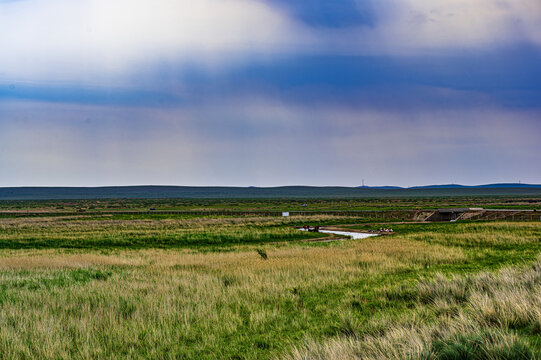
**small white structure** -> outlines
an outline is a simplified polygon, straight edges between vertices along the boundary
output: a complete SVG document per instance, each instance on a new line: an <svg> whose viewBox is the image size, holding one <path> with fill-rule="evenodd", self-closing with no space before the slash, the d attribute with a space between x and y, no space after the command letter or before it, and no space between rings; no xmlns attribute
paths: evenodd
<svg viewBox="0 0 541 360"><path fill-rule="evenodd" d="M285 217L289 217L290 216L289 212L282 212L282 216Z"/></svg>

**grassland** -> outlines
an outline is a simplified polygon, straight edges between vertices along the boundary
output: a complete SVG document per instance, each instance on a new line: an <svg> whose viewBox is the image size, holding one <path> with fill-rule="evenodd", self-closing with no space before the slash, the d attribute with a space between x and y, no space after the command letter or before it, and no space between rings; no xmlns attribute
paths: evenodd
<svg viewBox="0 0 541 360"><path fill-rule="evenodd" d="M158 210L274 210L280 211L311 210L409 210L432 209L450 207L479 207L505 209L536 209L541 210L541 196L445 196L447 197L377 198L351 199L319 199L315 198L295 199L154 199L66 200L54 200L24 201L20 200L2 201L0 210L7 211L44 211L66 212L83 210L88 211L113 211L124 210L145 211L151 208Z"/></svg>
<svg viewBox="0 0 541 360"><path fill-rule="evenodd" d="M439 224L394 224L395 235L334 242L304 241L321 235L294 230L299 224L360 224L364 219L321 216L282 218L263 217L125 216L81 216L74 217L3 217L0 223L0 359L408 359L528 359L541 358L541 222L462 222ZM352 227L365 229L379 225L360 225Z"/></svg>
<svg viewBox="0 0 541 360"><path fill-rule="evenodd" d="M301 219L293 219L250 217L233 218L213 217L167 217L151 216L147 218L127 216L128 217L52 217L6 218L0 219L0 248L133 248L155 248L227 246L234 244L260 243L299 240L321 236L318 234L300 232L288 225L298 224ZM330 216L305 217L301 220L326 223L338 218Z"/></svg>
<svg viewBox="0 0 541 360"><path fill-rule="evenodd" d="M537 185L505 184L507 185L501 186L459 187L448 187L400 188L336 187L293 186L271 187L204 187L170 186L131 186L109 187L92 187L88 188L74 187L0 187L0 200L69 199L178 199L222 199L226 201L234 199L349 199L376 198L380 199L399 198L434 198L448 196L457 196L461 197L474 196L492 197L497 196L541 196L541 186Z"/></svg>

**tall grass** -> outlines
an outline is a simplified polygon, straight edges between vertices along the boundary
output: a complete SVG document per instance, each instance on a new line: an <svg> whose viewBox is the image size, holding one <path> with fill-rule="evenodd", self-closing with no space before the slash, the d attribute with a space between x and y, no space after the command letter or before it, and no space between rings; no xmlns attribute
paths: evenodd
<svg viewBox="0 0 541 360"><path fill-rule="evenodd" d="M536 335L538 269L506 270L499 273L454 277L452 273L478 270L477 266L500 267L500 260L512 265L538 253L535 224L506 224L517 248L512 251L493 242L490 223L476 229L479 247L462 246L460 223L450 231L434 231L434 238L425 239L405 230L392 236L331 243L274 242L273 235L288 240L307 234L288 227L302 221L345 221L332 217L294 219L248 218L154 219L148 220L0 219L0 238L5 242L33 244L24 250L14 247L0 249L0 359L230 359L313 358L358 358L372 353L376 360L388 351L388 356L432 359L438 354L459 352L480 349L495 359L507 352L528 356L534 348L529 337ZM227 251L203 252L198 245L211 235L231 238ZM174 236L185 242L192 237L194 246L160 249L155 245ZM140 238L160 240L134 250L129 244ZM102 239L125 242L127 246L97 246ZM525 243L520 241L525 226L533 226ZM62 248L58 239L81 247ZM38 248L35 243L43 240L49 248Z"/></svg>
<svg viewBox="0 0 541 360"><path fill-rule="evenodd" d="M0 324L9 324L0 328L0 358L19 359L29 358L56 359L88 358L101 359L178 358L200 359L233 358L261 359L279 356L288 345L297 343L308 333L323 337L343 331L340 314L352 306L351 285L416 264L429 258L436 262L456 263L464 260L464 255L459 249L446 251L441 248L408 241L396 241L390 238L373 238L361 242L351 241L325 245L267 246L262 248L268 256L265 262L256 251L259 247L249 247L232 252L202 253L191 250L118 250L114 251L4 250L0 259L0 284L6 284L0 311ZM107 276L79 280L70 274L79 269L95 274L99 271ZM13 286L34 280L39 286ZM367 272L367 263L373 264L373 269Z"/></svg>
<svg viewBox="0 0 541 360"><path fill-rule="evenodd" d="M221 245L299 240L324 236L320 234L301 232L284 225L293 225L304 222L319 223L342 218L331 216L310 216L308 217L293 217L288 219L255 217L227 218L196 218L125 220L102 219L98 220L71 218L22 218L0 219L0 248L8 249L29 248L112 248L119 247L138 248L198 246L207 245Z"/></svg>
<svg viewBox="0 0 541 360"><path fill-rule="evenodd" d="M383 330L360 337L354 328L350 331L353 336L341 337L323 342L309 342L303 347L297 348L284 358L291 359L453 359L535 359L535 353L539 354L539 343L530 344L510 330L519 330L523 333L539 337L541 333L541 259L533 265L519 269L508 268L495 273L484 273L473 276L455 276L450 280L439 274L435 280L419 282L413 294L417 307L416 313L418 317L410 316L399 321L387 319L379 320L378 328ZM397 298L397 291L408 300L412 294L403 289L386 289L387 296ZM430 322L427 318L427 313L435 317Z"/></svg>

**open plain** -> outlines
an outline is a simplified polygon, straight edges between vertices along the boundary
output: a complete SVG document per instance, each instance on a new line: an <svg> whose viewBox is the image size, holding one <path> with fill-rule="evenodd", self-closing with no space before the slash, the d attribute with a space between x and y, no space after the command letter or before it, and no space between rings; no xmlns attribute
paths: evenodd
<svg viewBox="0 0 541 360"><path fill-rule="evenodd" d="M527 220L429 222L344 215L314 214L285 217L254 215L251 210L296 210L304 201L280 200L211 201L135 200L80 201L2 202L0 220L0 359L465 359L533 359L541 357L541 221ZM430 198L424 199L348 200L306 201L308 208L322 210L414 209L479 205L526 209L539 204L532 198ZM381 227L393 227L393 234L354 240L327 241L329 234L297 231L304 224L354 231L374 231ZM144 209L164 210L192 210L201 214L157 214ZM217 215L209 210L245 210L245 215Z"/></svg>

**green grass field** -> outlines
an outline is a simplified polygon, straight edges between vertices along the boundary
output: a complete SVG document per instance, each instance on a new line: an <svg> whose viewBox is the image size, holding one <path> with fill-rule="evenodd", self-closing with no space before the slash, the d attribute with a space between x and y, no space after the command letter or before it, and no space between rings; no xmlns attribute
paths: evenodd
<svg viewBox="0 0 541 360"><path fill-rule="evenodd" d="M148 210L152 208L159 210L273 210L281 211L330 210L401 210L432 209L448 207L479 207L505 209L536 209L541 210L541 196L526 195L522 196L464 196L383 198L341 199L320 199L316 198L284 199L277 198L273 199L129 199L103 200L41 200L37 201L9 200L1 201L0 211L22 211L26 210L43 211L55 211L59 212L84 210L89 211Z"/></svg>
<svg viewBox="0 0 541 360"><path fill-rule="evenodd" d="M303 224L345 226L366 230L380 227L376 224L364 225L367 219L324 215L288 218L247 216L243 217L121 215L0 217L0 359L532 359L541 358L541 222L514 221L395 224L393 235L332 242L311 241L328 235L300 232L294 228ZM321 201L320 206L329 208L334 205ZM221 201L208 206L220 209ZM441 198L436 207L449 200ZM142 208L149 205L132 202ZM35 209L35 201L26 207Z"/></svg>

